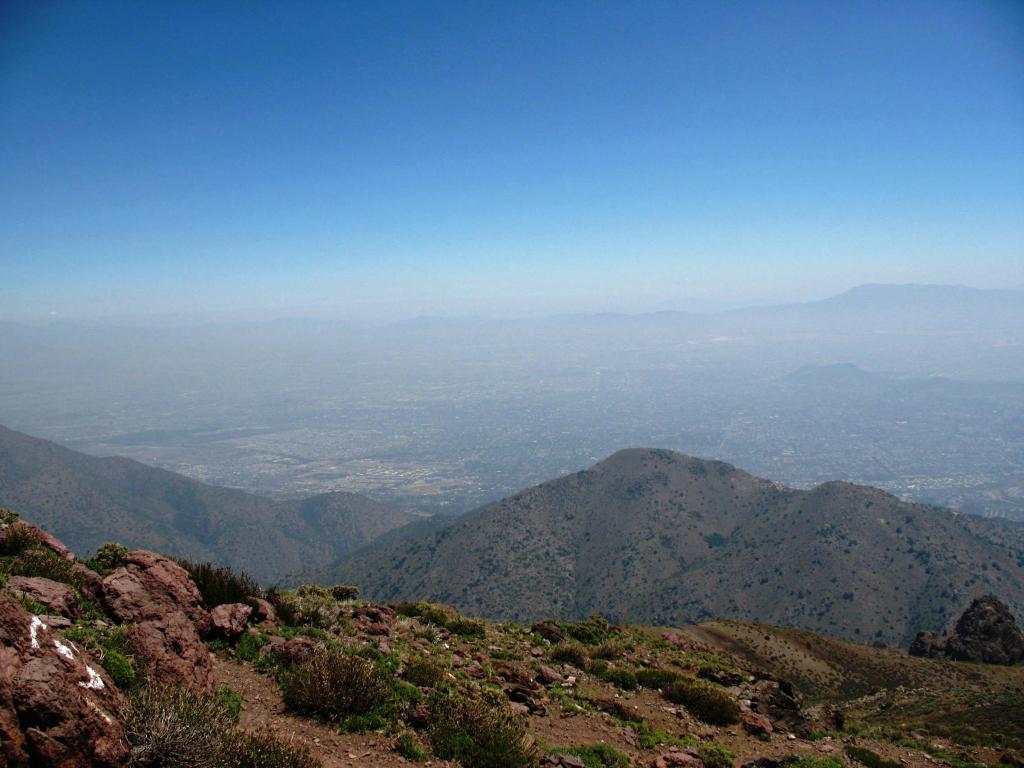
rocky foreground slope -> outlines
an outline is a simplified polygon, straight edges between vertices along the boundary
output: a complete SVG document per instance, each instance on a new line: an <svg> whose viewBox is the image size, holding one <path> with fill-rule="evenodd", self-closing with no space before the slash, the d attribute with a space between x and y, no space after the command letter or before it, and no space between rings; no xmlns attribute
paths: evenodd
<svg viewBox="0 0 1024 768"><path fill-rule="evenodd" d="M0 754L9 766L210 766L214 768L301 768L367 765L396 766L418 761L475 768L642 766L824 768L1020 764L1024 733L1021 709L1024 669L911 657L903 652L856 645L795 630L727 622L672 629L615 626L598 617L572 623L546 621L530 626L481 622L432 603L374 604L357 599L354 588L305 586L292 592L261 591L249 580L225 569L185 565L151 552L107 546L84 564L51 536L5 512L0 527Z"/></svg>

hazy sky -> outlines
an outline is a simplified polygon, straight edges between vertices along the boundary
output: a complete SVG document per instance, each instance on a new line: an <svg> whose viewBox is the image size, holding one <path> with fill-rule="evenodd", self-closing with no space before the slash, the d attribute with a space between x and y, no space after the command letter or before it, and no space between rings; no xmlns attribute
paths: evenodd
<svg viewBox="0 0 1024 768"><path fill-rule="evenodd" d="M961 282L982 286L1024 284L1024 2L652 2L359 3L7 2L0 4L0 317L248 310L340 305L357 314L659 308L677 304L819 297L867 281Z"/></svg>

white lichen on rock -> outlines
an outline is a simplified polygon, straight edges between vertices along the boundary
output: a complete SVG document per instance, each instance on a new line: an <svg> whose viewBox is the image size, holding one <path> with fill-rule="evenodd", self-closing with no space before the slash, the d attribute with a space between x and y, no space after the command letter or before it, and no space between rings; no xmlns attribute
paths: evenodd
<svg viewBox="0 0 1024 768"><path fill-rule="evenodd" d="M39 649L40 647L38 640L38 632L40 629L45 630L47 629L47 624L43 623L39 616L33 615L30 625L29 631L31 647L33 649Z"/></svg>

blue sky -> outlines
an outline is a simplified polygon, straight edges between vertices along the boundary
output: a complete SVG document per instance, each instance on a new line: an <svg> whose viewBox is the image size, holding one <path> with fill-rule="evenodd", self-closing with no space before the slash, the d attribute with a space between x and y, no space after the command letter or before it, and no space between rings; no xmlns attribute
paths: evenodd
<svg viewBox="0 0 1024 768"><path fill-rule="evenodd" d="M197 312L288 313L307 307L334 307L353 316L652 308L814 298L867 281L961 282L985 287L1024 284L1024 3L936 2L191 3L3 3L0 14L0 318Z"/></svg>

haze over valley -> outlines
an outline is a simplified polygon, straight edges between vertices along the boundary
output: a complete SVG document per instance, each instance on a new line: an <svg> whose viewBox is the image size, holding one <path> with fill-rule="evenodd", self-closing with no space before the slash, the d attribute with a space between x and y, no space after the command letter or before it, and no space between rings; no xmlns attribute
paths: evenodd
<svg viewBox="0 0 1024 768"><path fill-rule="evenodd" d="M577 471L625 446L656 446L726 461L801 489L834 479L870 484L903 498L983 514L1024 520L1024 292L949 287L867 285L819 302L712 313L589 314L510 319L481 317L417 318L364 328L324 318L165 325L66 323L0 325L5 367L0 382L0 423L92 454L126 456L204 481L283 499L337 491L360 493L410 512L459 514L550 478Z"/></svg>

